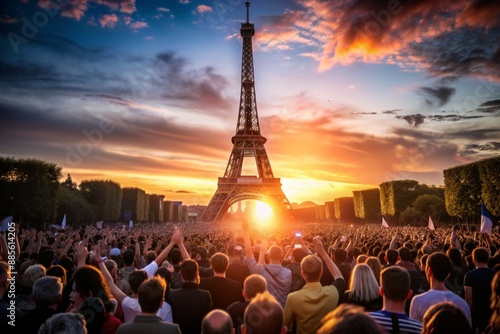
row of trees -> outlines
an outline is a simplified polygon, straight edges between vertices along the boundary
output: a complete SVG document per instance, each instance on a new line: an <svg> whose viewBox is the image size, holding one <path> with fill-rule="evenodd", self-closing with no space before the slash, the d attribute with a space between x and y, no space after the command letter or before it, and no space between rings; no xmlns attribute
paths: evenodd
<svg viewBox="0 0 500 334"><path fill-rule="evenodd" d="M414 180L397 180L382 183L378 188L369 189L358 191L353 191L354 212L356 217L369 222L379 222L383 215L389 223L398 224L422 225L426 223L429 215L439 220L448 218L445 208L444 201L444 190L443 188L421 184Z"/></svg>
<svg viewBox="0 0 500 334"><path fill-rule="evenodd" d="M135 188L126 188L122 189L119 183L109 180L84 180L78 187L69 174L64 182L58 183L62 176L61 168L55 164L35 159L16 159L8 157L0 157L0 217L14 215L14 220L26 225L43 228L46 223L60 222L65 213L71 222L80 225L98 220L115 221L121 220L123 191L132 190L138 190L146 200L149 199L143 190ZM150 215L148 201L143 202L148 202L137 210L131 209L134 213L133 220L147 221ZM126 207L132 207L132 204Z"/></svg>

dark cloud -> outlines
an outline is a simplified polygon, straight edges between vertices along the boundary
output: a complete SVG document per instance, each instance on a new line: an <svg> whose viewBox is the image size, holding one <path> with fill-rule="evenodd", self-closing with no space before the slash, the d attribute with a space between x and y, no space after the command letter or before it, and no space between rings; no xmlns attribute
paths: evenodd
<svg viewBox="0 0 500 334"><path fill-rule="evenodd" d="M156 57L155 66L155 72L163 88L162 96L167 99L177 101L188 103L191 107L202 108L212 108L225 109L231 106L230 101L223 96L223 92L228 86L228 82L225 77L217 73L213 67L206 67L199 69L188 69L188 59L176 55L174 52L170 52L160 54Z"/></svg>
<svg viewBox="0 0 500 334"><path fill-rule="evenodd" d="M410 125L416 128L417 127L422 124L423 124L425 119L427 117L421 114L414 114L412 115L399 115L395 116L396 119L400 119L404 120Z"/></svg>
<svg viewBox="0 0 500 334"><path fill-rule="evenodd" d="M394 109L390 110L384 110L383 109L382 114L395 114L400 111L402 111L402 109Z"/></svg>
<svg viewBox="0 0 500 334"><path fill-rule="evenodd" d="M455 92L455 88L443 86L434 88L428 87L420 87L419 90L425 97L426 105L430 107L441 107L447 103Z"/></svg>
<svg viewBox="0 0 500 334"><path fill-rule="evenodd" d="M190 194L195 193L197 192L186 190L173 190L170 189L166 190L162 190L165 192L169 193L173 193Z"/></svg>
<svg viewBox="0 0 500 334"><path fill-rule="evenodd" d="M448 121L455 122L463 120L472 119L477 119L485 117L483 116L468 116L453 114L450 114L446 115L430 115L426 116L427 119L431 121Z"/></svg>
<svg viewBox="0 0 500 334"><path fill-rule="evenodd" d="M498 113L500 113L500 99L496 99L498 100L493 100L482 103L479 108L476 109L477 112L493 114Z"/></svg>
<svg viewBox="0 0 500 334"><path fill-rule="evenodd" d="M432 38L421 40L423 41L409 43L407 52L409 56L418 60L421 65L431 76L452 79L450 81L460 77L470 77L485 78L489 80L500 81L500 49L498 46L498 37L500 33L500 24L497 28L487 31L477 28L463 28L443 33Z"/></svg>
<svg viewBox="0 0 500 334"><path fill-rule="evenodd" d="M357 113L353 113L356 115L377 115L377 112L355 112Z"/></svg>
<svg viewBox="0 0 500 334"><path fill-rule="evenodd" d="M500 151L500 142L488 142L484 144L475 144L477 143L471 144L467 144L464 146L466 151Z"/></svg>

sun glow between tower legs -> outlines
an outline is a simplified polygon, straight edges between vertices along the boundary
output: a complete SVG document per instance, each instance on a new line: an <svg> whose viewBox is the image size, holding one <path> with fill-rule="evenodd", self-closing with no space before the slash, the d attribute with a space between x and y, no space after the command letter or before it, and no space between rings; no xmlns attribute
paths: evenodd
<svg viewBox="0 0 500 334"><path fill-rule="evenodd" d="M269 225L274 219L274 214L273 210L269 205L265 203L260 201L256 201L256 204L254 210L254 214L255 220L258 225Z"/></svg>

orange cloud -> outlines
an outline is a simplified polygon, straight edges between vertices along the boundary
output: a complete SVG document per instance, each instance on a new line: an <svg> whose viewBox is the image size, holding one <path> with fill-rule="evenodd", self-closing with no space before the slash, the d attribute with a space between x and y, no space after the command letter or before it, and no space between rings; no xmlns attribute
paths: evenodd
<svg viewBox="0 0 500 334"><path fill-rule="evenodd" d="M137 21L131 24L130 25L131 28L134 29L140 29L144 28L149 27L147 22L143 21Z"/></svg>
<svg viewBox="0 0 500 334"><path fill-rule="evenodd" d="M118 23L118 19L117 15L113 14L108 14L110 15L103 15L99 20L101 27L106 28L104 27L114 28L114 26Z"/></svg>
<svg viewBox="0 0 500 334"><path fill-rule="evenodd" d="M196 9L199 14L202 14L206 12L211 12L213 11L212 7L205 5L201 5L197 6L197 9Z"/></svg>
<svg viewBox="0 0 500 334"><path fill-rule="evenodd" d="M281 50L307 48L299 55L318 60L318 71L325 71L338 64L348 64L359 61L392 63L406 69L424 69L440 76L451 75L435 65L435 58L442 57L445 47L451 41L463 41L463 34L474 34L475 39L471 38L469 43L461 43L462 53L482 48L486 45L497 45L497 38L493 30L499 27L500 7L485 1L460 0L452 2L443 0L431 1L392 0L384 1L360 0L346 0L333 2L321 0L296 0L302 9L285 11L282 15L262 18L264 23L256 35L257 44L265 51L273 49ZM498 67L495 63L495 50L488 46L480 59L463 55L457 58L450 57L444 60L450 63L449 69L461 67L456 75L499 77L490 73L498 73ZM439 42L443 52L423 53L427 47L434 47ZM473 31L477 29L489 29L489 31ZM418 46L422 49L414 53Z"/></svg>

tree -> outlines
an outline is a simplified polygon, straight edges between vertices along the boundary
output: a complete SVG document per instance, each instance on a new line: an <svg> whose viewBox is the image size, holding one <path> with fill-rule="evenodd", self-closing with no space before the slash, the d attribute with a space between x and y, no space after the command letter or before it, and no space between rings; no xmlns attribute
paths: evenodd
<svg viewBox="0 0 500 334"><path fill-rule="evenodd" d="M481 186L481 191L482 199L487 207L493 215L500 216L500 200L499 202L500 194L500 156L492 158L483 160L477 162L482 188Z"/></svg>
<svg viewBox="0 0 500 334"><path fill-rule="evenodd" d="M337 219L341 222L353 221L355 220L354 207L353 197L342 197L340 198L336 198L334 201L335 211L335 215Z"/></svg>
<svg viewBox="0 0 500 334"><path fill-rule="evenodd" d="M412 207L419 213L423 220L427 221L430 214L434 219L439 220L443 217L447 215L446 213L445 204L443 199L435 195L421 195L413 202Z"/></svg>
<svg viewBox="0 0 500 334"><path fill-rule="evenodd" d="M61 177L61 168L55 164L35 159L17 159L6 157L0 157L0 215L5 216L13 214L15 220L24 221L29 221L37 223L39 228L43 227L43 222L52 222L55 218L57 202L56 199L59 183L58 179Z"/></svg>
<svg viewBox="0 0 500 334"><path fill-rule="evenodd" d="M100 220L118 220L120 216L122 197L122 190L119 183L109 180L83 180L80 185L81 192L87 201L96 208L96 218Z"/></svg>
<svg viewBox="0 0 500 334"><path fill-rule="evenodd" d="M481 204L481 180L479 175L478 166L475 162L470 164L461 165L444 170L445 192L445 201L446 209L449 215L462 218L467 218L476 217Z"/></svg>
<svg viewBox="0 0 500 334"><path fill-rule="evenodd" d="M65 213L66 214L68 223L75 223L79 225L92 222L93 223L96 219L96 214L97 208L89 203L88 202L78 189L72 190L62 185L59 189L57 197L58 201L58 208L57 212L58 220L56 221L61 221Z"/></svg>
<svg viewBox="0 0 500 334"><path fill-rule="evenodd" d="M353 191L354 206L356 217L363 219L375 221L376 220L380 220L381 215L380 204L380 193L378 187L373 189L369 189L358 191Z"/></svg>
<svg viewBox="0 0 500 334"><path fill-rule="evenodd" d="M68 189L72 190L76 190L77 188L77 184L74 182L73 181L70 174L68 172L67 177L67 178L63 183L62 181L61 186L66 187Z"/></svg>

